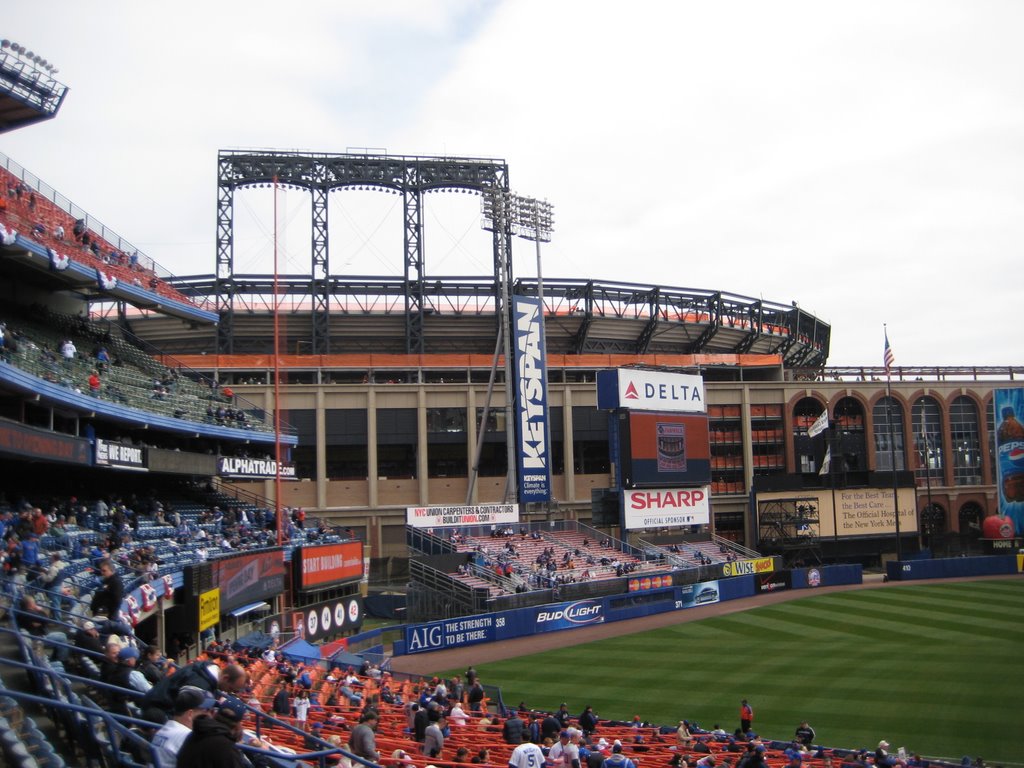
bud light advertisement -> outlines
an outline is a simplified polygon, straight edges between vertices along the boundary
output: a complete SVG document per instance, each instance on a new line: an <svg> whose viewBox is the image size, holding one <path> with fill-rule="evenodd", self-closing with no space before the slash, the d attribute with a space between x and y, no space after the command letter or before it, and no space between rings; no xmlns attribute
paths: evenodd
<svg viewBox="0 0 1024 768"><path fill-rule="evenodd" d="M1013 535L1020 536L1024 530L1024 420L1024 388L995 389L993 401L996 431L997 488L999 495L999 513L1005 522L1012 523Z"/></svg>
<svg viewBox="0 0 1024 768"><path fill-rule="evenodd" d="M592 600L583 600L578 602L548 605L539 607L536 618L536 631L543 632L561 630L573 628L590 624L604 623L603 603Z"/></svg>

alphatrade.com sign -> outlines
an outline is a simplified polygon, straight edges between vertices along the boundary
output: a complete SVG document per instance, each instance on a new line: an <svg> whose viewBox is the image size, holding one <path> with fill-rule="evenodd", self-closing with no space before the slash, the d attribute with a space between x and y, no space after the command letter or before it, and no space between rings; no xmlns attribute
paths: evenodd
<svg viewBox="0 0 1024 768"><path fill-rule="evenodd" d="M710 488L705 487L679 488L642 489L625 490L622 495L625 528L629 530L708 524L710 520Z"/></svg>
<svg viewBox="0 0 1024 768"><path fill-rule="evenodd" d="M218 461L218 474L223 477L242 478L261 478L265 479L276 478L279 468L281 478L293 479L296 477L296 469L293 463L282 462L279 467L277 462L272 459L260 459L223 456Z"/></svg>

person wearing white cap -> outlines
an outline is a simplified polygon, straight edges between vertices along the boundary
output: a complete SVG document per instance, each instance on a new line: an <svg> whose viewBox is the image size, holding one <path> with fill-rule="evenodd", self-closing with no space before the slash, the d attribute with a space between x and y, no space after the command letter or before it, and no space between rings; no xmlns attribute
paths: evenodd
<svg viewBox="0 0 1024 768"><path fill-rule="evenodd" d="M579 749L572 739L574 735L568 728L560 732L558 741L549 749L547 764L556 768L580 768L580 760Z"/></svg>
<svg viewBox="0 0 1024 768"><path fill-rule="evenodd" d="M892 766L903 765L900 761L888 754L888 750L891 745L884 739L879 742L878 747L875 752L875 766Z"/></svg>

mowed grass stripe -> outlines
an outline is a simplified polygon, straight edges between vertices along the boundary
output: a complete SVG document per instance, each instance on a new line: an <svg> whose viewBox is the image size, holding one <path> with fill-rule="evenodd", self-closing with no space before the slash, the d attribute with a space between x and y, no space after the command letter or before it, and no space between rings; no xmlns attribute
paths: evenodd
<svg viewBox="0 0 1024 768"><path fill-rule="evenodd" d="M872 747L882 738L930 756L980 755L1009 764L1018 761L1024 734L1016 716L1019 681L1024 678L1020 649L1024 631L1024 581L935 584L911 585L815 596L740 613L587 644L573 644L553 652L488 665L480 670L485 682L502 686L506 703L554 709L565 700L575 715L590 703L601 717L628 720L635 714L653 722L672 724L686 716L708 727L718 722L731 731L736 727L739 698L750 698L756 709L755 725L760 734L788 739L800 719L810 718L824 744Z"/></svg>
<svg viewBox="0 0 1024 768"><path fill-rule="evenodd" d="M969 611L973 613L988 613L995 616L1012 609L1015 601L1012 594L998 593L992 597L986 597L979 602L979 596L950 591L938 592L934 591L910 592L896 588L877 590L872 599L879 604L913 607L923 602L928 605L944 608L952 612Z"/></svg>
<svg viewBox="0 0 1024 768"><path fill-rule="evenodd" d="M845 621L846 609L826 606L816 606L807 609L807 614L816 616L821 622L838 621L842 617L842 631L863 636L876 636L878 632L897 633L922 642L939 639L943 641L971 640L981 636L987 636L995 640L1005 640L1020 632L1020 625L1007 611L996 618L987 613L971 615L960 612L953 613L918 602L915 606L875 606L870 625L857 627L853 622Z"/></svg>
<svg viewBox="0 0 1024 768"><path fill-rule="evenodd" d="M972 635L976 632L990 632L995 628L1000 634L1024 631L1015 617L1021 609L1019 594L1015 603L1011 600L996 606L940 599L924 601L913 597L906 597L899 600L876 604L884 606L886 611L896 609L909 618L918 617L927 621L941 621L945 626L954 627L958 625L966 627ZM845 600L834 600L830 598L814 602L812 610L820 616L826 614L845 617L849 602Z"/></svg>

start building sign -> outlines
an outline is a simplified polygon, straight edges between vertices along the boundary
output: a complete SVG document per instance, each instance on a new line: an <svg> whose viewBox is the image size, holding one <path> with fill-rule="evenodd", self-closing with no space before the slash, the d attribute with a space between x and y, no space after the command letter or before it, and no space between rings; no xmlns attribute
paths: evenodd
<svg viewBox="0 0 1024 768"><path fill-rule="evenodd" d="M708 486L686 488L634 489L624 491L622 495L623 500L625 528L629 530L708 524L710 520L710 490Z"/></svg>

